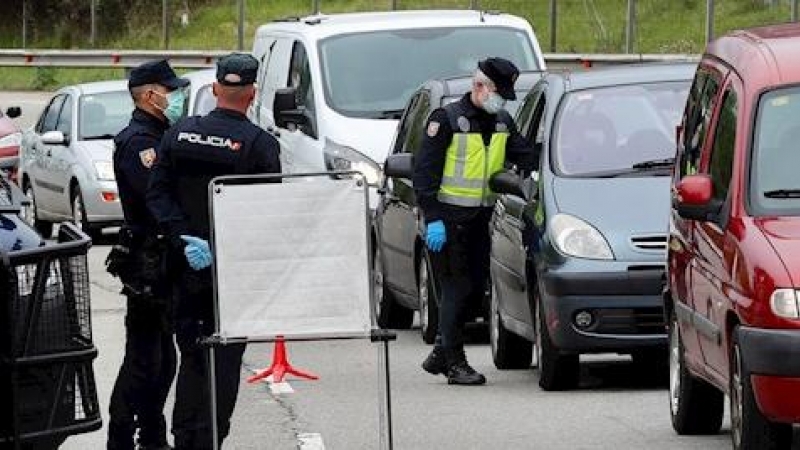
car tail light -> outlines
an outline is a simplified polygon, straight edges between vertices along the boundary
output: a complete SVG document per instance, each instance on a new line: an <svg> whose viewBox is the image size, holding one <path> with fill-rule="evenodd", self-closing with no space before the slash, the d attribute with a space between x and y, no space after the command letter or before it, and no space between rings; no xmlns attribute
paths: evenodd
<svg viewBox="0 0 800 450"><path fill-rule="evenodd" d="M102 192L102 197L104 201L108 202L112 202L117 200L117 194L113 192Z"/></svg>

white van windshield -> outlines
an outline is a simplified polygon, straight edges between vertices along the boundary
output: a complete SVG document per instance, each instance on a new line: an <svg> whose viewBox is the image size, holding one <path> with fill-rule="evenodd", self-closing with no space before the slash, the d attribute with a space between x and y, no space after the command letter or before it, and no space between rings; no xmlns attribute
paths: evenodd
<svg viewBox="0 0 800 450"><path fill-rule="evenodd" d="M397 118L410 97L421 84L429 79L468 75L474 72L479 60L492 56L505 58L515 63L522 72L539 69L531 40L523 30L500 27L464 27L454 28L393 30L341 35L321 41L319 46L326 100L330 107L345 116L371 118Z"/></svg>

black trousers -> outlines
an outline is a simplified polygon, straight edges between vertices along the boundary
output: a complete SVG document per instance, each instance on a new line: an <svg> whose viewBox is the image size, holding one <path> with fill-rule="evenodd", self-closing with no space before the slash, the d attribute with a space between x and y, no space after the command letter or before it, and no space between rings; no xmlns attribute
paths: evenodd
<svg viewBox="0 0 800 450"><path fill-rule="evenodd" d="M481 306L489 273L490 244L489 223L492 213L491 209L484 209L466 222L452 222L445 220L447 241L440 252L429 252L435 277L441 292L439 308L439 333L436 344L448 349L461 349L464 343L464 327L472 312Z"/></svg>
<svg viewBox="0 0 800 450"><path fill-rule="evenodd" d="M126 344L124 358L112 392L109 411L110 415L107 448L111 450L134 450L134 434L139 430L138 441L140 445L158 446L166 444L166 424L163 410L176 370L176 352L172 332L168 324L167 302L143 302L141 298L129 297L126 318Z"/></svg>
<svg viewBox="0 0 800 450"><path fill-rule="evenodd" d="M176 322L176 336L181 358L177 379L175 405L173 413L172 428L176 450L205 450L213 448L212 414L210 396L210 377L209 348L199 342L204 337L209 336L214 332L213 319L210 313L213 300L209 273L207 278L201 273L200 278L191 273L185 274L177 288L178 316ZM216 421L218 429L218 439L220 446L230 430L230 419L234 410L240 383L242 358L246 347L243 343L214 347L216 399Z"/></svg>

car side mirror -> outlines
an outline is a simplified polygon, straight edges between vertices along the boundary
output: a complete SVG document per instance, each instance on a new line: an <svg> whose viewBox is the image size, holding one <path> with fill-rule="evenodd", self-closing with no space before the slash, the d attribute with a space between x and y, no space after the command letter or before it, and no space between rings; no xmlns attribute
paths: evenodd
<svg viewBox="0 0 800 450"><path fill-rule="evenodd" d="M309 119L304 110L298 107L295 88L284 88L276 91L273 104L273 111L276 127L287 129L289 124L293 124L298 127L309 124Z"/></svg>
<svg viewBox="0 0 800 450"><path fill-rule="evenodd" d="M389 155L384 165L384 172L386 176L396 178L412 179L414 167L413 153L401 153L397 154Z"/></svg>
<svg viewBox="0 0 800 450"><path fill-rule="evenodd" d="M10 118L16 118L20 116L21 114L21 108L19 107L10 107L6 110L5 114Z"/></svg>
<svg viewBox="0 0 800 450"><path fill-rule="evenodd" d="M492 176L489 181L489 187L496 193L514 195L522 198L526 197L524 188L523 187L523 183L518 174L508 171L501 171Z"/></svg>
<svg viewBox="0 0 800 450"><path fill-rule="evenodd" d="M42 134L41 139L42 143L48 145L68 145L69 141L62 131L49 131Z"/></svg>
<svg viewBox="0 0 800 450"><path fill-rule="evenodd" d="M683 218L692 220L707 221L712 217L717 208L712 202L713 188L711 178L705 174L686 175L680 182L674 190L673 204L679 215Z"/></svg>

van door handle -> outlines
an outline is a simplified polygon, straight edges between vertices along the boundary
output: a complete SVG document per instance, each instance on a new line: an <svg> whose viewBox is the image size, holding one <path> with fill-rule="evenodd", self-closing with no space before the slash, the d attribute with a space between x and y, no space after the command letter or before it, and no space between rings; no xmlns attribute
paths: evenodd
<svg viewBox="0 0 800 450"><path fill-rule="evenodd" d="M268 126L267 129L268 132L272 134L277 138L280 138L281 134L279 130L276 128L272 126Z"/></svg>

